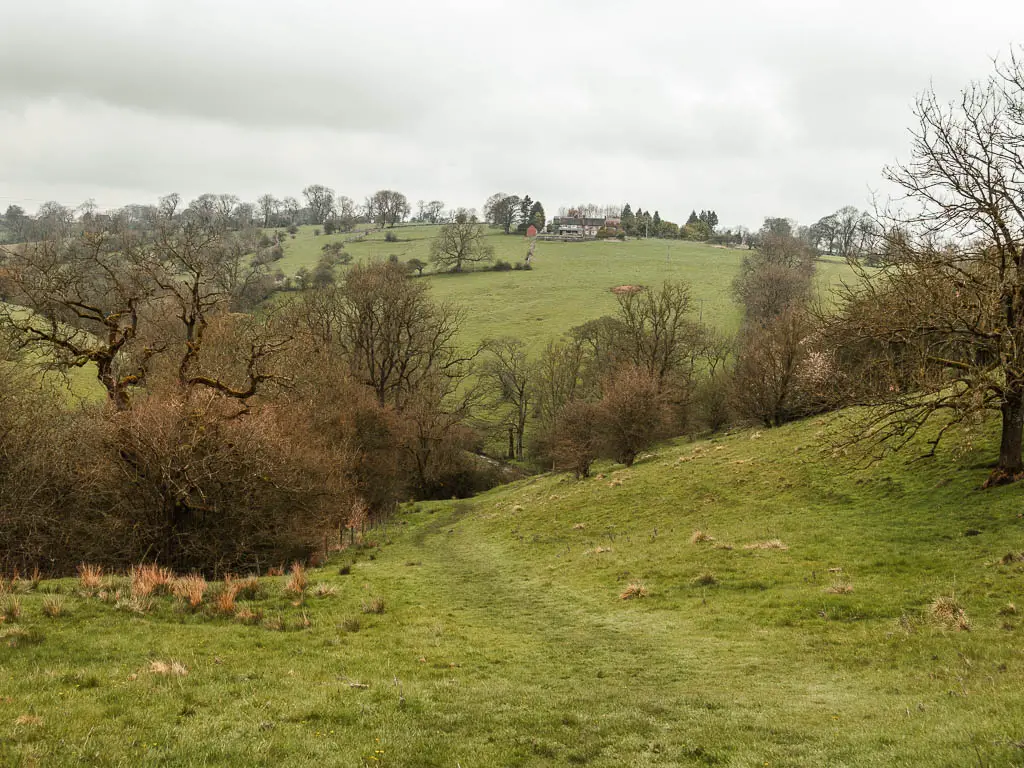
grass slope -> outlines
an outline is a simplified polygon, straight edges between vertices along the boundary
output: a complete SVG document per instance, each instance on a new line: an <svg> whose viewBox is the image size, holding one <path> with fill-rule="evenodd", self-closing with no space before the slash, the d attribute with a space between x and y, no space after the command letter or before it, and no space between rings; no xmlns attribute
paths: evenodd
<svg viewBox="0 0 1024 768"><path fill-rule="evenodd" d="M747 432L710 442L666 444L628 470L606 465L607 476L578 482L563 476L539 476L465 502L410 507L389 529L375 531L380 547L347 551L310 579L335 585L339 593L294 605L281 591L281 578L264 579L271 595L257 602L284 630L184 612L163 597L154 612L136 616L79 595L73 581L42 583L67 595L66 613L56 619L42 616L43 594L22 595L23 617L0 628L0 764L112 765L637 766L803 766L1020 765L1024 759L1024 712L1019 693L1024 677L1018 614L1007 603L1021 603L1022 564L999 564L1003 554L1024 549L1019 486L978 491L987 472L976 453L913 465L892 461L865 472L845 472L819 450L823 423L811 421L762 434ZM972 632L942 627L927 609L937 596L954 594L968 612ZM184 663L187 677L150 672L153 659ZM640 579L650 591L645 599L619 600L623 587ZM374 595L386 599L385 614L362 614L360 605ZM746 545L778 539L786 549L747 549ZM351 575L339 575L338 564L355 561ZM698 528L715 541L692 542ZM992 449L991 435L974 450Z"/></svg>
<svg viewBox="0 0 1024 768"><path fill-rule="evenodd" d="M467 317L462 336L470 346L485 338L507 335L523 338L536 353L550 340L587 321L615 311L615 298L610 289L623 284L659 285L666 280L685 280L691 284L696 315L713 326L731 333L739 324L739 311L731 296L730 285L746 252L684 241L634 240L574 243L538 241L531 271L491 272L429 275L435 298L450 301L465 309ZM433 226L406 226L367 235L363 240L347 243L346 249L358 263L383 260L394 254L404 261L416 258L428 263L430 243L440 228ZM275 265L287 274L316 265L323 244L344 240L352 235L313 236L314 227L302 227L295 238L285 240L285 258ZM514 263L524 260L528 243L520 236L507 236L494 229L488 237L497 258ZM823 291L850 272L844 261L823 258L819 263L819 286ZM385 241L386 232L393 232L400 241L391 243Z"/></svg>

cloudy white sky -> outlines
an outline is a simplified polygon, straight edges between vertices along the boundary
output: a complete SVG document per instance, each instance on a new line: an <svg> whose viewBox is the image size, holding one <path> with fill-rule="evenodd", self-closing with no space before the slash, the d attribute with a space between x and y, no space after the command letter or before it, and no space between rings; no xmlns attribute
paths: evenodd
<svg viewBox="0 0 1024 768"><path fill-rule="evenodd" d="M756 225L765 215L786 215L808 223L847 203L863 207L880 184L880 167L906 154L912 99L931 82L944 97L991 70L990 59L1024 40L1024 3L1000 0L904 0L728 2L565 0L441 0L238 2L223 0L6 0L0 19L0 207L18 202L31 211L50 198L71 205L93 197L103 208L154 200L164 193L230 192L250 200L262 193L298 196L304 185L320 182L359 200L382 186L404 191L412 201L425 197L478 209L491 192L528 193L550 211L575 202L627 202L681 220L694 208L715 208L723 224Z"/></svg>

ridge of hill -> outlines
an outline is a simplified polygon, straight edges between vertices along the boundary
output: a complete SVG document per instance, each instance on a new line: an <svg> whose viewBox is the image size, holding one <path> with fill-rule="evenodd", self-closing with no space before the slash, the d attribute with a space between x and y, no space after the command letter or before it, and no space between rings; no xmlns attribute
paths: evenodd
<svg viewBox="0 0 1024 768"><path fill-rule="evenodd" d="M995 438L987 428L954 453L909 465L904 455L859 472L824 449L824 437L845 418L840 414L763 432L747 431L699 442L665 442L628 469L605 463L590 480L547 474L502 487L468 501L408 505L397 519L311 574L309 596L299 601L283 592L284 577L264 577L262 596L244 604L266 614L262 626L248 626L205 610L188 612L164 597L142 613L82 596L73 580L47 582L21 596L22 616L0 626L0 763L195 764L338 764L412 766L643 765L895 766L1021 763L1024 714L1019 695L1024 673L1019 636L1024 534L1018 485L980 491ZM67 602L59 617L46 617L42 601L58 597ZM630 584L644 585L645 598L619 599ZM172 659L188 674L168 672Z"/></svg>

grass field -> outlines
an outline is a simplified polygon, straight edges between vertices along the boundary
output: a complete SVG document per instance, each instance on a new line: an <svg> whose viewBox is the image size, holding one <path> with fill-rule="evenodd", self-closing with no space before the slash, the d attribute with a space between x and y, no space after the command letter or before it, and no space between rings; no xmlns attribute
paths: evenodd
<svg viewBox="0 0 1024 768"><path fill-rule="evenodd" d="M665 444L630 469L599 467L607 476L578 482L563 476L540 476L460 503L419 504L370 536L379 546L345 551L309 578L337 592L299 601L282 593L283 577L264 578L267 595L248 604L265 614L257 627L175 607L172 597L158 598L154 610L139 615L81 595L75 581L45 582L19 596L21 615L0 625L0 764L6 765L701 766L998 766L1024 764L1024 657L1020 651L1024 536L1018 486L980 491L995 444L989 433L963 454L908 466L899 460L854 473L820 449L824 422L809 421L762 434L745 432L709 442ZM940 596L956 597L971 631L932 617L929 606ZM645 583L648 596L624 601L618 596L632 581ZM44 616L44 603L52 592L64 599L59 617ZM362 605L382 597L384 613L364 613ZM693 541L698 529L714 540Z"/></svg>
<svg viewBox="0 0 1024 768"><path fill-rule="evenodd" d="M696 317L727 332L737 329L740 313L730 294L730 285L746 252L683 241L633 240L577 243L538 241L531 271L479 272L460 274L437 274L428 276L435 298L451 301L464 308L467 316L463 336L467 344L475 344L484 338L509 335L524 339L535 352L574 326L615 311L615 298L610 289L623 284L659 285L666 280L685 280L691 284ZM391 229L400 240L391 244L384 239L386 232L376 232L345 246L356 262L384 260L394 253L402 262L415 258L428 263L430 242L440 229L435 226L408 226ZM287 274L316 265L323 244L342 240L351 235L313 236L314 227L302 227L296 237L285 241L285 258L275 264ZM524 260L528 241L493 230L489 238L497 258L514 263ZM822 291L850 271L841 260L825 259L819 262L819 285Z"/></svg>

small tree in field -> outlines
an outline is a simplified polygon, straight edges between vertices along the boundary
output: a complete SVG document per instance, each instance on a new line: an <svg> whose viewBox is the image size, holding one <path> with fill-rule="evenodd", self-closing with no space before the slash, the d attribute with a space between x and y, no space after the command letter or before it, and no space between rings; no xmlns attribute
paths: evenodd
<svg viewBox="0 0 1024 768"><path fill-rule="evenodd" d="M605 452L618 462L631 466L640 452L649 447L660 437L664 436L669 416L657 378L647 370L633 366L626 366L608 377L604 383L602 399L597 403L595 413L600 434L600 441Z"/></svg>
<svg viewBox="0 0 1024 768"><path fill-rule="evenodd" d="M494 248L486 241L486 227L477 220L475 214L465 209L458 209L451 223L442 226L440 233L431 243L430 258L438 267L461 273L464 265L491 261L494 256Z"/></svg>
<svg viewBox="0 0 1024 768"><path fill-rule="evenodd" d="M589 476L590 466L598 455L599 437L595 422L595 406L591 403L580 401L574 401L567 404L560 413L555 432L553 451L555 468L572 471L578 479Z"/></svg>

